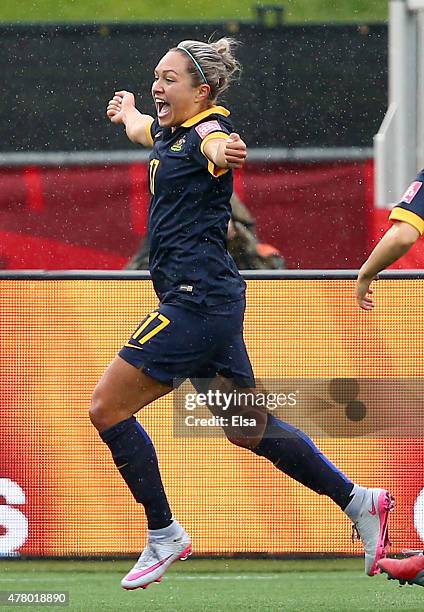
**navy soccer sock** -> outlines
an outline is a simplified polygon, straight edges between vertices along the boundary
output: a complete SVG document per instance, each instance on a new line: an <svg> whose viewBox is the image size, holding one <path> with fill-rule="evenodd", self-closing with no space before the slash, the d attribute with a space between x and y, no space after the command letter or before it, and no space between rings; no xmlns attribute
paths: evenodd
<svg viewBox="0 0 424 612"><path fill-rule="evenodd" d="M109 428L100 434L102 439L108 446L112 454L114 462L132 493L136 501L144 506L149 530L165 528L172 523L172 516L161 479L156 453L152 442L148 435L133 416Z"/></svg>
<svg viewBox="0 0 424 612"><path fill-rule="evenodd" d="M350 500L350 495L354 486L352 482L328 460L305 433L269 414L266 428L262 440L253 451L257 455L266 457L280 470L291 477L319 494L324 494L328 496L344 510Z"/></svg>

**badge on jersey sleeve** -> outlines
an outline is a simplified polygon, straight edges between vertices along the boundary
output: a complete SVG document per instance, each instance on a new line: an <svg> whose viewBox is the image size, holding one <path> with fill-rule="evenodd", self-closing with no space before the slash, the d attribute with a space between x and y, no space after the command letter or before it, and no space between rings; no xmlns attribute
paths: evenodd
<svg viewBox="0 0 424 612"><path fill-rule="evenodd" d="M215 131L222 131L222 128L217 120L212 120L205 122L201 123L195 127L195 130L198 134L202 140L211 133Z"/></svg>
<svg viewBox="0 0 424 612"><path fill-rule="evenodd" d="M414 181L408 188L402 197L401 201L410 204L420 189L422 187L423 183L419 181Z"/></svg>

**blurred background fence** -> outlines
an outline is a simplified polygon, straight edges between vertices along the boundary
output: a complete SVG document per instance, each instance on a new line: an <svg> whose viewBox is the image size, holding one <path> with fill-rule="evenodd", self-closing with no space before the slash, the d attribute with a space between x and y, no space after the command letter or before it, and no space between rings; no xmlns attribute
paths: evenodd
<svg viewBox="0 0 424 612"><path fill-rule="evenodd" d="M385 115L388 95L388 28L387 23L287 25L278 10L268 24L266 16L254 22L232 20L198 25L187 23L4 24L0 26L0 68L5 82L0 127L0 269L123 268L130 259L145 233L148 202L145 164L147 152L129 142L121 126L111 126L104 113L107 101L118 87L136 92L139 107L154 114L150 93L153 68L163 53L182 39L233 36L242 43L237 54L243 66L242 79L225 93L222 103L229 106L236 130L240 132L250 148L247 166L236 177L236 190L255 218L259 240L277 247L289 268L358 268L387 225L388 208L374 208L373 139ZM419 246L399 262L398 267L424 267L424 255Z"/></svg>
<svg viewBox="0 0 424 612"><path fill-rule="evenodd" d="M236 190L256 218L259 238L278 247L290 268L355 268L365 256L374 232L372 209L372 137L384 115L387 92L387 25L292 25L230 22L195 26L191 24L11 25L0 27L1 46L0 67L9 86L5 90L4 108L11 110L0 115L0 131L5 135L0 144L0 267L5 268L121 268L130 259L146 229L148 198L144 164L148 154L128 141L121 127L110 126L105 116L105 104L115 89L124 87L137 93L142 110L154 113L150 92L153 69L159 57L182 39L232 35L242 42L238 55L244 69L240 81L226 92L223 102L231 108L234 124L249 144L249 162L243 175L236 178Z"/></svg>
<svg viewBox="0 0 424 612"><path fill-rule="evenodd" d="M153 71L159 58L171 47L186 38L205 40L226 35L233 36L242 43L237 54L243 67L241 81L226 92L222 102L230 106L235 125L243 132L250 147L371 147L373 134L377 131L385 112L387 100L387 28L385 24L363 25L308 25L267 27L256 23L249 24L235 23L203 25L184 24L172 25L112 24L90 25L12 25L0 27L1 46L0 69L7 86L4 92L4 111L0 119L0 131L8 137L1 139L0 152L41 151L76 151L135 150L121 129L107 128L104 111L106 102L117 88L125 88L140 94L139 103L145 112L154 113L150 92Z"/></svg>

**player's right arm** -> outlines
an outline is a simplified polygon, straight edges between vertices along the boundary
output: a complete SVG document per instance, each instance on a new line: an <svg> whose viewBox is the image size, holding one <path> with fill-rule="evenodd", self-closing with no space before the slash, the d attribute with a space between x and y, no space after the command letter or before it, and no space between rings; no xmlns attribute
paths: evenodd
<svg viewBox="0 0 424 612"><path fill-rule="evenodd" d="M140 144L146 147L152 147L153 141L150 129L154 119L149 115L140 113L135 106L135 98L133 94L124 90L116 92L114 96L109 102L106 113L112 123L125 125L126 133L129 139L136 144Z"/></svg>

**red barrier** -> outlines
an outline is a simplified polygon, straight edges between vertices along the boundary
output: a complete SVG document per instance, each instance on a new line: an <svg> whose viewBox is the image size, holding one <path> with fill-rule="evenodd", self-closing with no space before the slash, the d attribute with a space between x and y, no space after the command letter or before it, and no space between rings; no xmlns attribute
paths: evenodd
<svg viewBox="0 0 424 612"><path fill-rule="evenodd" d="M146 166L141 162L125 165L95 166L1 168L0 176L0 267L11 269L43 268L48 269L121 269L137 249L141 237L146 231L148 200ZM235 188L256 217L258 235L261 241L275 245L285 257L289 268L357 268L366 256L373 231L372 212L372 163L354 162L264 164L248 163L243 175L236 174Z"/></svg>
<svg viewBox="0 0 424 612"><path fill-rule="evenodd" d="M141 237L145 232L145 220L148 203L145 164L133 164L102 167L95 166L4 169L0 171L0 259L2 268L88 269L92 268L107 269L122 268L136 249Z"/></svg>
<svg viewBox="0 0 424 612"><path fill-rule="evenodd" d="M275 245L285 257L288 268L334 268L345 269L358 267L367 255L372 215L372 201L369 197L369 168L366 162L333 162L329 163L263 164L249 166L245 174L246 190L246 203L257 219L258 230L261 240Z"/></svg>

